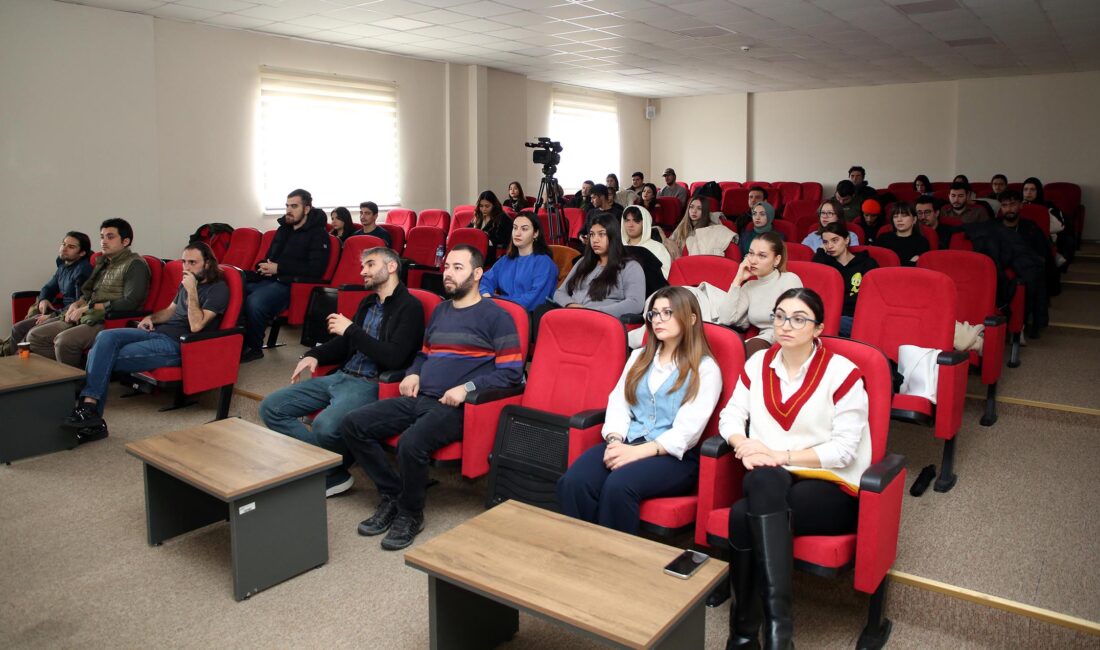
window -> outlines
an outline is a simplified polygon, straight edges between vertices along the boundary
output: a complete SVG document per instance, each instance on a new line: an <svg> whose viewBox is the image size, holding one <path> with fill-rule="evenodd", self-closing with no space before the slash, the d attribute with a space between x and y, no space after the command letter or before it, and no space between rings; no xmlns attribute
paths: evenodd
<svg viewBox="0 0 1100 650"><path fill-rule="evenodd" d="M602 184L608 172L619 174L620 156L620 141L616 102L613 97L594 96L575 94L555 90L553 94L550 128L552 139L561 142L563 149L557 177L562 186L572 191L580 188L584 180L591 180Z"/></svg>
<svg viewBox="0 0 1100 650"><path fill-rule="evenodd" d="M381 205L399 205L397 121L397 94L395 85L358 80L330 75L312 75L265 68L261 68L260 151L261 198L265 211L283 212L287 194L297 187L311 192L318 207L357 206L361 201L372 200Z"/></svg>

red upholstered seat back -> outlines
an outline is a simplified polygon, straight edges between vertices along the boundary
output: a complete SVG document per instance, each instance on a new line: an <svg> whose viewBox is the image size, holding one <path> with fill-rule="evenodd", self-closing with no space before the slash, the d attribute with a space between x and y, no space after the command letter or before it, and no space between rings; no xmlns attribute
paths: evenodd
<svg viewBox="0 0 1100 650"><path fill-rule="evenodd" d="M742 183L735 181L719 181L718 184L721 190L724 191L727 189L739 189L743 187ZM706 183L704 181L698 184L701 185ZM693 190L690 195L694 195L694 187Z"/></svg>
<svg viewBox="0 0 1100 650"><path fill-rule="evenodd" d="M449 231L450 219L450 215L447 211L439 209L429 209L420 212L416 221L417 226L431 226L440 228L445 232Z"/></svg>
<svg viewBox="0 0 1100 650"><path fill-rule="evenodd" d="M800 262L788 261L788 270L800 277L803 287L814 290L821 297L825 308L824 335L838 335L846 289L842 276L835 268L822 264L811 262Z"/></svg>
<svg viewBox="0 0 1100 650"><path fill-rule="evenodd" d="M651 215L657 225L673 228L678 224L683 214L685 208L681 204L678 198L668 196L666 197L658 197L657 200L660 207L659 214Z"/></svg>
<svg viewBox="0 0 1100 650"><path fill-rule="evenodd" d="M784 215L784 219L794 222L799 222L807 219L816 222L818 206L820 202L803 199L788 202Z"/></svg>
<svg viewBox="0 0 1100 650"><path fill-rule="evenodd" d="M172 260L164 264L159 284L157 285L150 285L150 293L157 292L157 302L164 307L172 303L178 292L182 279L182 260Z"/></svg>
<svg viewBox="0 0 1100 650"><path fill-rule="evenodd" d="M626 343L624 327L617 318L594 310L580 309L561 309L548 312L541 319L534 353L522 402L523 406L557 414L572 414L583 410L605 408L610 394L623 370L626 362Z"/></svg>
<svg viewBox="0 0 1100 650"><path fill-rule="evenodd" d="M790 205L791 202L802 199L802 187L800 183L794 182L777 182L774 185L782 195L782 202L785 207Z"/></svg>
<svg viewBox="0 0 1100 650"><path fill-rule="evenodd" d="M787 241L785 245L787 252L788 263L796 261L803 262L811 262L815 251L812 250L807 246L795 241Z"/></svg>
<svg viewBox="0 0 1100 650"><path fill-rule="evenodd" d="M914 190L912 182L897 182L895 183L890 183L887 188L890 193L899 201L910 202L910 203L918 197L918 193Z"/></svg>
<svg viewBox="0 0 1100 650"><path fill-rule="evenodd" d="M456 230L463 228L468 228L474 219L475 213L472 207L468 209L464 206L460 206L461 209L457 208L451 220L448 236Z"/></svg>
<svg viewBox="0 0 1100 650"><path fill-rule="evenodd" d="M426 327L434 310L443 300L439 295L428 291L410 288L408 292L420 301L424 312L424 323Z"/></svg>
<svg viewBox="0 0 1100 650"><path fill-rule="evenodd" d="M1080 186L1074 183L1062 182L1052 182L1044 185L1044 198L1052 203L1067 217L1074 215L1081 204L1081 190Z"/></svg>
<svg viewBox="0 0 1100 650"><path fill-rule="evenodd" d="M336 270L341 254L341 242L336 236L329 234L329 256L324 275L322 279L326 281L332 278Z"/></svg>
<svg viewBox="0 0 1100 650"><path fill-rule="evenodd" d="M869 416L868 420L872 443L872 463L877 463L884 457L887 448L892 396L892 374L886 358L878 348L860 341L831 337L822 337L821 340L829 351L844 357L854 363L860 370L868 396L869 406Z"/></svg>
<svg viewBox="0 0 1100 650"><path fill-rule="evenodd" d="M959 250L939 250L924 254L918 259L917 267L944 273L952 279L957 291L957 319L974 324L982 324L986 317L997 313L996 304L997 277L995 264L989 257L975 252Z"/></svg>
<svg viewBox="0 0 1100 650"><path fill-rule="evenodd" d="M483 257L487 254L489 244L489 240L486 232L476 228L460 228L452 232L447 241L447 253L456 246L460 244L472 245L482 253Z"/></svg>
<svg viewBox="0 0 1100 650"><path fill-rule="evenodd" d="M1049 239L1050 235L1050 215L1047 207L1039 204L1025 204L1020 207L1020 218L1034 223L1041 229L1045 236Z"/></svg>
<svg viewBox="0 0 1100 650"><path fill-rule="evenodd" d="M277 228L263 232L260 243L256 251L256 255L251 264L246 267L242 267L243 270L255 270L256 265L265 259L270 248L277 231Z"/></svg>
<svg viewBox="0 0 1100 650"><path fill-rule="evenodd" d="M247 271L252 269L260 247L262 236L256 228L238 228L233 231L230 241L229 247L220 263L237 267Z"/></svg>
<svg viewBox="0 0 1100 650"><path fill-rule="evenodd" d="M729 401L745 362L745 351L743 339L736 331L721 325L710 323L704 323L704 333L714 358L720 369L723 380L719 399L712 415L703 431L701 441L718 434L718 425L721 411Z"/></svg>
<svg viewBox="0 0 1100 650"><path fill-rule="evenodd" d="M405 231L401 226L387 223L376 224L385 230L390 236L392 244L391 249L395 251L398 255L402 255L404 251L406 239L406 235Z"/></svg>
<svg viewBox="0 0 1100 650"><path fill-rule="evenodd" d="M738 263L725 257L709 255L697 255L693 256L683 256L673 261L668 278L669 284L676 286L697 286L704 282L725 289L729 287L737 271Z"/></svg>
<svg viewBox="0 0 1100 650"><path fill-rule="evenodd" d="M456 216L459 212L468 212L472 213L476 209L474 205L467 204L455 205L451 213Z"/></svg>
<svg viewBox="0 0 1100 650"><path fill-rule="evenodd" d="M854 252L865 251L874 259L878 266L883 268L894 267L899 267L901 264L898 255L893 251L884 247L871 245L869 246L856 246L850 247L850 251Z"/></svg>
<svg viewBox="0 0 1100 650"><path fill-rule="evenodd" d="M434 227L418 227L409 230L404 251L404 257L416 263L435 267L437 248L444 243L445 236L442 229Z"/></svg>
<svg viewBox="0 0 1100 650"><path fill-rule="evenodd" d="M774 220L772 226L774 230L783 236L785 242L795 242L801 240L797 236L797 226L792 222L784 219L782 220Z"/></svg>
<svg viewBox="0 0 1100 650"><path fill-rule="evenodd" d="M223 277L229 290L229 299L226 310L223 315L218 329L229 329L237 325L243 303L244 286L242 272L235 267L221 263L220 267L223 273Z"/></svg>
<svg viewBox="0 0 1100 650"><path fill-rule="evenodd" d="M489 299L507 312L512 318L515 324L520 344L520 354L522 359L526 359L528 355L530 336L530 315L524 306L509 300L497 297Z"/></svg>
<svg viewBox="0 0 1100 650"><path fill-rule="evenodd" d="M417 224L417 215L415 211L404 209L392 209L386 214L385 223L399 226L407 235Z"/></svg>
<svg viewBox="0 0 1100 650"><path fill-rule="evenodd" d="M846 227L850 233L854 233L857 237L858 241L862 244L866 242L866 236L864 230L861 226L856 223L852 222L847 222Z"/></svg>
<svg viewBox="0 0 1100 650"><path fill-rule="evenodd" d="M362 280L361 272L362 268L361 256L364 251L378 247L385 247L385 243L382 239L368 235L354 235L346 240L343 245L343 249L336 269L330 282L331 286L338 287L345 284L361 284Z"/></svg>
<svg viewBox="0 0 1100 650"><path fill-rule="evenodd" d="M159 290L161 286L164 267L164 262L159 258L148 255L142 256L148 266L150 271L150 277L149 290L144 301L142 309L146 311L156 311L169 305L174 294L166 298L162 296Z"/></svg>
<svg viewBox="0 0 1100 650"><path fill-rule="evenodd" d="M569 225L569 238L578 238L580 232L583 227L585 219L585 212L579 208L564 208L563 213L565 218ZM650 215L655 219L658 217L655 215Z"/></svg>
<svg viewBox="0 0 1100 650"><path fill-rule="evenodd" d="M852 338L878 347L890 358L897 361L898 347L903 344L942 350L953 350L954 328L957 300L955 285L947 275L926 269L897 267L873 269L863 279L855 315Z"/></svg>
<svg viewBox="0 0 1100 650"><path fill-rule="evenodd" d="M822 200L823 192L822 184L818 182L801 182L802 194L802 199L809 201L815 204L815 210Z"/></svg>
<svg viewBox="0 0 1100 650"><path fill-rule="evenodd" d="M748 201L749 190L744 188L729 188L722 191L721 210L723 214L731 216L741 214L748 210L747 200Z"/></svg>

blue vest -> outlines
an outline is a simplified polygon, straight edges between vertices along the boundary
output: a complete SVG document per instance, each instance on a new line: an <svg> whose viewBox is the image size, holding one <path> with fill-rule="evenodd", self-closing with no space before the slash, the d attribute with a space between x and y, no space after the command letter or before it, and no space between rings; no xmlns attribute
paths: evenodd
<svg viewBox="0 0 1100 650"><path fill-rule="evenodd" d="M649 387L649 377L655 364L651 364L646 373L639 382L636 391L636 404L630 407L631 419L626 435L627 442L633 442L643 438L647 442L655 440L658 436L671 428L679 409L683 403L688 384L687 380L674 392L670 392L670 388L678 378L677 371L670 375L654 394Z"/></svg>

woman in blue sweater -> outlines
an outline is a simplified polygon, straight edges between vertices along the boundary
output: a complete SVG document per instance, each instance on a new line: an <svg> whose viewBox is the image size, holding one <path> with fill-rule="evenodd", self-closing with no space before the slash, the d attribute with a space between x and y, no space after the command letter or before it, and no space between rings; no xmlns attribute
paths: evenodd
<svg viewBox="0 0 1100 650"><path fill-rule="evenodd" d="M498 295L524 306L530 312L545 302L553 293L556 287L558 271L542 233L539 221L526 214L520 214L513 220L511 241L507 255L496 262L480 280L480 292L487 297Z"/></svg>

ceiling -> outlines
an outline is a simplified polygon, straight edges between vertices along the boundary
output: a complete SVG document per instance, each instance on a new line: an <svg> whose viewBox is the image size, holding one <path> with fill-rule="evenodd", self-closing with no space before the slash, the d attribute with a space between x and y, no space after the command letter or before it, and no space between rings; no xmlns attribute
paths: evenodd
<svg viewBox="0 0 1100 650"><path fill-rule="evenodd" d="M563 83L645 97L662 97L855 86L1080 71L1100 68L1100 2L1091 0L160 0L64 0L87 5L221 27L246 30L440 61L481 65L517 73L534 80Z"/></svg>

